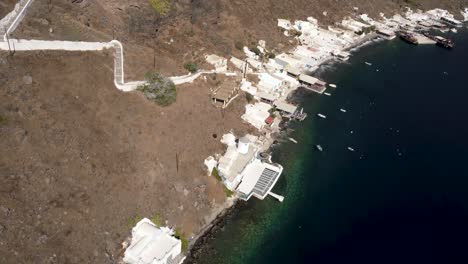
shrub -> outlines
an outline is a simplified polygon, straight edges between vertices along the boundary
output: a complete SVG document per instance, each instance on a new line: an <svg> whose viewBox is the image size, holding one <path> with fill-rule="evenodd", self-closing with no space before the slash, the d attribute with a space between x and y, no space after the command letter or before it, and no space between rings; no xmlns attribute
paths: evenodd
<svg viewBox="0 0 468 264"><path fill-rule="evenodd" d="M129 228L129 229L134 227L134 226L143 218L138 215L134 215L136 216L130 217L127 221L127 228Z"/></svg>
<svg viewBox="0 0 468 264"><path fill-rule="evenodd" d="M244 44L242 42L238 41L236 41L235 44L235 48L240 51L242 51L244 47Z"/></svg>
<svg viewBox="0 0 468 264"><path fill-rule="evenodd" d="M302 34L303 33L299 31L294 29L291 29L289 32L290 36L297 37L301 36Z"/></svg>
<svg viewBox="0 0 468 264"><path fill-rule="evenodd" d="M230 190L225 186L223 185L224 190L226 197L232 197L233 193L234 192Z"/></svg>
<svg viewBox="0 0 468 264"><path fill-rule="evenodd" d="M162 216L157 213L155 213L150 219L155 225L159 227L163 226L163 222L164 223Z"/></svg>
<svg viewBox="0 0 468 264"><path fill-rule="evenodd" d="M176 100L177 93L175 84L168 78L161 75L161 74L154 72L150 72L145 75L145 84L139 86L136 90L143 92L146 98L155 102L161 106L167 106L175 102Z"/></svg>
<svg viewBox="0 0 468 264"><path fill-rule="evenodd" d="M217 168L215 168L217 167L213 168L212 172L212 176L216 178L218 181L222 182L222 179L220 175L219 176L219 172Z"/></svg>
<svg viewBox="0 0 468 264"><path fill-rule="evenodd" d="M0 125L1 125L6 122L6 118L4 118L4 117L0 115Z"/></svg>
<svg viewBox="0 0 468 264"><path fill-rule="evenodd" d="M192 62L188 63L187 62L184 66L184 68L190 72L190 73L194 73L198 71L198 67L197 64L196 64Z"/></svg>
<svg viewBox="0 0 468 264"><path fill-rule="evenodd" d="M178 228L175 232L175 235L174 235L176 238L181 240L182 248L182 252L186 251L186 250L188 246L188 240L185 235L186 234L182 233Z"/></svg>
<svg viewBox="0 0 468 264"><path fill-rule="evenodd" d="M261 52L259 48L255 46L253 47L251 47L250 50L256 54L258 57L261 53Z"/></svg>
<svg viewBox="0 0 468 264"><path fill-rule="evenodd" d="M158 14L163 16L164 15L170 10L170 0L149 0L150 3L153 8Z"/></svg>
<svg viewBox="0 0 468 264"><path fill-rule="evenodd" d="M251 103L255 100L252 94L248 93L246 93L246 99L248 103Z"/></svg>
<svg viewBox="0 0 468 264"><path fill-rule="evenodd" d="M277 56L272 52L269 52L266 54L267 58L272 59L273 59Z"/></svg>

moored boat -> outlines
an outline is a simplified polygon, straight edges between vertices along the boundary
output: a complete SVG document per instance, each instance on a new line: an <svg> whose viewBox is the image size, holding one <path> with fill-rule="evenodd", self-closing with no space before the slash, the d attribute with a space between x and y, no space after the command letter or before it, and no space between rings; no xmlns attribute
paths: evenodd
<svg viewBox="0 0 468 264"><path fill-rule="evenodd" d="M351 147L347 147L348 150L352 152L356 151Z"/></svg>
<svg viewBox="0 0 468 264"><path fill-rule="evenodd" d="M323 149L320 145L316 145L316 149L320 151L321 153L323 150Z"/></svg>
<svg viewBox="0 0 468 264"><path fill-rule="evenodd" d="M439 36L436 36L434 40L436 41L437 45L442 47L450 49L454 47L454 44L452 40Z"/></svg>
<svg viewBox="0 0 468 264"><path fill-rule="evenodd" d="M319 117L324 119L327 117L325 115L319 113L319 114L316 115Z"/></svg>
<svg viewBox="0 0 468 264"><path fill-rule="evenodd" d="M413 33L406 31L400 31L399 34L400 38L405 41L411 44L417 45L418 44L419 44L417 39L414 35Z"/></svg>

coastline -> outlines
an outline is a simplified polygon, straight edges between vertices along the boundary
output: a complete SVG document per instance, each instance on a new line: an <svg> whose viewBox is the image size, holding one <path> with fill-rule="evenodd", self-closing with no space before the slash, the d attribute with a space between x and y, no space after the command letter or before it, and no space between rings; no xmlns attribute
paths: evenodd
<svg viewBox="0 0 468 264"><path fill-rule="evenodd" d="M221 231L229 218L236 213L237 209L241 208L242 204L237 199L231 205L224 208L221 213L198 234L191 243L187 251L186 263L194 263L207 248L205 248L207 243L220 231ZM356 40L341 50L351 53L357 53L362 48L374 44L379 44L388 41L397 41L398 37L390 40L384 38L375 32L372 32ZM287 137L289 124L293 120L288 120L280 125L278 133L272 134L271 139L268 146L264 146L264 150L273 153L275 147L280 146L279 138ZM317 68L311 73L318 73L322 68L331 64L340 63L347 63L337 59L336 57L330 54L329 56L317 62ZM288 99L294 102L300 87L298 87L289 94ZM424 29L435 29L433 27Z"/></svg>
<svg viewBox="0 0 468 264"><path fill-rule="evenodd" d="M220 213L197 234L190 242L186 252L187 252L184 263L194 263L206 249L207 244L217 233L221 231L226 224L227 220L235 214L237 210L246 204L240 201L240 199L235 198L230 202L226 203ZM289 120L281 124L277 134L272 134L271 139L269 142L268 146L263 146L265 151L273 153L276 147L280 147L282 143L277 140L281 137L287 136L289 124L294 120ZM376 34L369 34L366 38L360 39L345 48L345 50L352 52L358 52L360 48L376 43L375 41L381 38ZM316 72L330 63L346 63L336 59L332 56L330 56L318 64L318 68L313 72ZM292 91L289 99L293 101L299 88Z"/></svg>

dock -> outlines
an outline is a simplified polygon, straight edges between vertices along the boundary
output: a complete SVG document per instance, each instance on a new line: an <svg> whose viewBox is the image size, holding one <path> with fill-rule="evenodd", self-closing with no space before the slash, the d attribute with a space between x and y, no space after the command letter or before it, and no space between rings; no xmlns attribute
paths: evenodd
<svg viewBox="0 0 468 264"><path fill-rule="evenodd" d="M432 45L436 44L436 41L433 40L421 34L414 34L414 36L417 40L418 44L427 45Z"/></svg>
<svg viewBox="0 0 468 264"><path fill-rule="evenodd" d="M284 201L284 197L280 195L274 193L270 191L268 194L276 199L280 202L283 202Z"/></svg>

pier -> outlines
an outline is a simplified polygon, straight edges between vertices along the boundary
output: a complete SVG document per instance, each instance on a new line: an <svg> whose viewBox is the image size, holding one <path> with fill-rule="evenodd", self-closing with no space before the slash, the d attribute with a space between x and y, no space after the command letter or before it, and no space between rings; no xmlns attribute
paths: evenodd
<svg viewBox="0 0 468 264"><path fill-rule="evenodd" d="M283 196L276 194L270 191L268 194L276 199L280 202L283 202L284 198Z"/></svg>

